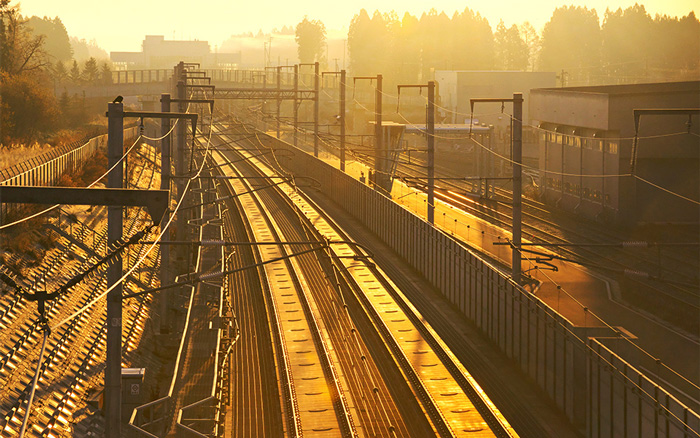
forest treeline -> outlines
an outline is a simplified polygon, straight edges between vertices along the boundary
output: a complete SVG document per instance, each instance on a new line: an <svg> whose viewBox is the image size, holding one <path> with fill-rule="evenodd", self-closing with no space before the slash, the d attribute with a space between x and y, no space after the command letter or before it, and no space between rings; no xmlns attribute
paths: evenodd
<svg viewBox="0 0 700 438"><path fill-rule="evenodd" d="M625 9L607 10L600 21L596 10L575 6L558 7L540 32L527 22L507 27L502 21L494 27L478 13L468 8L451 16L433 9L419 17L406 13L400 19L395 12L383 13L377 11L371 16L364 9L354 16L349 27L348 42L350 69L354 75L369 75L391 72L397 82L428 80L431 70L491 70L556 71L567 85L697 79L700 65L700 22L693 12L681 18L658 15L652 18L642 5L637 4Z"/></svg>
<svg viewBox="0 0 700 438"><path fill-rule="evenodd" d="M88 120L90 114L82 96L70 96L65 92L60 92L63 85L86 83L111 83L111 69L107 62L99 63L95 57L84 58L84 54L96 49L83 40L71 39L59 18L22 17L18 6L11 6L8 0L0 0L0 144L6 146L37 141L49 141L53 143L69 142L83 135L81 128ZM73 53L76 47L79 53Z"/></svg>

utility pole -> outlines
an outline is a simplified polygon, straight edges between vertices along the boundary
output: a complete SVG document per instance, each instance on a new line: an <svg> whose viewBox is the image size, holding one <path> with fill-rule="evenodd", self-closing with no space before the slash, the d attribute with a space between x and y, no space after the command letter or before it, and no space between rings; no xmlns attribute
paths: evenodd
<svg viewBox="0 0 700 438"><path fill-rule="evenodd" d="M426 119L427 153L427 197L427 222L434 225L434 220L435 198L434 194L435 190L435 174L434 170L435 142L435 81L428 81L427 85L420 84L402 85L397 85L397 92L400 97L401 88L417 88L421 89L428 88L428 99Z"/></svg>
<svg viewBox="0 0 700 438"><path fill-rule="evenodd" d="M523 98L522 93L514 93L512 98L476 98L470 99L471 111L473 115L474 109L474 104L478 102L495 102L499 103L512 102L513 106L512 140L513 188L513 194L512 207L513 211L512 220L512 280L518 284L521 284L521 254L522 234L521 230L522 226L522 132Z"/></svg>
<svg viewBox="0 0 700 438"><path fill-rule="evenodd" d="M121 358L122 324L122 282L117 283L122 274L122 256L117 254L107 269L108 286L116 285L107 295L107 319L105 386L105 392L106 438L121 438ZM121 159L124 153L123 136L123 102L114 103L108 103L108 168L115 166L108 175L108 188L122 188L123 176L123 163ZM108 247L113 244L122 237L123 221L123 206L108 206Z"/></svg>
<svg viewBox="0 0 700 438"><path fill-rule="evenodd" d="M320 80L319 62L313 63L300 63L299 66L314 66L314 156L318 158L319 146L319 111L320 97L319 93L320 89ZM295 74L295 103L298 90L298 82ZM295 119L296 117L296 106L295 104Z"/></svg>
<svg viewBox="0 0 700 438"><path fill-rule="evenodd" d="M293 71L293 86L294 90L293 111L293 125L294 129L293 136L293 143L296 148L298 141L298 109L299 104L298 99L299 77L299 65L295 64Z"/></svg>
<svg viewBox="0 0 700 438"><path fill-rule="evenodd" d="M340 104L338 120L340 125L340 170L344 172L345 170L346 153L345 146L346 124L345 120L346 94L346 73L345 69L340 71L330 72L323 72L321 76L330 75L340 75L339 94L339 106Z"/></svg>
<svg viewBox="0 0 700 438"><path fill-rule="evenodd" d="M121 372L122 306L122 282L119 281L123 272L122 260L120 255L115 255L113 261L109 266L107 272L108 287L114 287L107 295L107 335L105 379L105 395L106 437L111 438L121 438ZM113 168L108 175L108 188L122 189L124 169L122 158L124 154L123 137L123 121L125 117L148 118L183 118L190 119L193 124L193 132L196 132L197 114L140 112L124 112L122 102L108 104L108 167ZM123 204L116 206L112 205L108 207L108 247L112 245L122 237L123 221ZM153 220L157 222L160 218ZM161 166L170 166L165 164Z"/></svg>
<svg viewBox="0 0 700 438"><path fill-rule="evenodd" d="M427 171L428 175L428 221L430 224L434 224L434 220L435 198L434 194L435 188L434 161L435 149L434 145L435 121L435 81L428 81L428 96L427 129L428 167Z"/></svg>
<svg viewBox="0 0 700 438"><path fill-rule="evenodd" d="M277 66L276 70L277 78L277 88L278 92L277 99L276 125L276 133L277 139L280 139L280 129L281 107L281 98L279 97L279 93L281 90L281 66Z"/></svg>
<svg viewBox="0 0 700 438"><path fill-rule="evenodd" d="M171 123L170 119L161 119L161 160L161 189L168 191L168 202L170 198L171 154L170 152L171 144L169 132L171 127ZM160 277L161 285L172 284L170 273L170 261L169 246L167 243L160 246L161 262L161 270ZM160 310L161 316L160 333L163 334L169 333L168 308L168 301L164 295L160 297ZM160 241L169 242L169 229L164 228L168 223L170 215L167 209L161 223L161 230L165 230ZM165 93L161 95L161 112L170 112L170 94Z"/></svg>
<svg viewBox="0 0 700 438"><path fill-rule="evenodd" d="M378 74L376 78L377 84L375 91L375 173L374 177L375 181L375 188L382 186L377 182L381 181L386 160L382 161L384 157L384 146L382 120L382 94L383 78L381 74Z"/></svg>
<svg viewBox="0 0 700 438"><path fill-rule="evenodd" d="M523 98L522 93L513 93L513 100L513 187L513 217L512 221L514 249L512 259L512 273L513 281L519 284L521 283L521 254L522 204L522 130Z"/></svg>
<svg viewBox="0 0 700 438"><path fill-rule="evenodd" d="M375 89L375 148L374 167L375 169L373 182L376 190L378 185L377 180L383 167L382 162L383 154L382 103L382 75L378 74L377 76L368 76L354 77L353 80L354 84L358 80L377 80L377 85Z"/></svg>
<svg viewBox="0 0 700 438"><path fill-rule="evenodd" d="M319 93L320 89L319 66L319 62L315 62L314 65L314 88L315 92L314 101L314 156L318 158L319 148L319 113L320 97Z"/></svg>
<svg viewBox="0 0 700 438"><path fill-rule="evenodd" d="M185 176L185 154L186 132L186 127L184 123L178 123L177 128L177 140L175 160L176 165L177 185L177 200L184 196L185 180L181 177ZM184 241L187 224L186 210L180 210L177 215L176 238L180 241ZM178 80L177 85L178 111L182 113L186 111L186 105L185 101L186 97L185 84L184 80ZM184 264L186 259L186 252L187 248L183 247L178 248L178 254L179 264ZM181 76L185 72L181 70ZM183 265L182 269L187 269ZM184 206L184 202L180 205Z"/></svg>
<svg viewBox="0 0 700 438"><path fill-rule="evenodd" d="M345 172L346 152L345 138L346 134L346 71L344 68L340 73L340 112L340 167L341 171Z"/></svg>

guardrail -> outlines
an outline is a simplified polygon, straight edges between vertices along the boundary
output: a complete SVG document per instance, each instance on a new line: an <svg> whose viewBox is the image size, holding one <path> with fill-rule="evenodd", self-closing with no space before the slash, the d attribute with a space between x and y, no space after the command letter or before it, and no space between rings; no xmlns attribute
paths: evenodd
<svg viewBox="0 0 700 438"><path fill-rule="evenodd" d="M172 417L171 412L171 403L172 401L171 394L161 398L145 404L138 407L133 410L128 425L131 431L137 434L136 436L151 438L157 438L165 436L169 425L169 421Z"/></svg>
<svg viewBox="0 0 700 438"><path fill-rule="evenodd" d="M177 437L180 438L194 437L199 438L208 438L213 435L195 430L183 423L183 421L196 422L197 428L203 429L214 430L217 425L217 414L219 401L215 396L211 396L183 408L179 411L177 419ZM212 436L219 436L215 434Z"/></svg>
<svg viewBox="0 0 700 438"><path fill-rule="evenodd" d="M271 136L266 136L275 150L287 150L290 154L278 155L279 162L295 175L313 175L320 183L322 193L339 204L345 211L367 227L418 271L470 320L506 355L549 396L574 425L591 437L647 436L670 437L700 437L700 416L668 393L663 387L647 378L608 346L599 341L607 338L613 343L621 335L605 328L575 326L537 297L515 284L495 267L483 260L458 241L373 189L304 151Z"/></svg>

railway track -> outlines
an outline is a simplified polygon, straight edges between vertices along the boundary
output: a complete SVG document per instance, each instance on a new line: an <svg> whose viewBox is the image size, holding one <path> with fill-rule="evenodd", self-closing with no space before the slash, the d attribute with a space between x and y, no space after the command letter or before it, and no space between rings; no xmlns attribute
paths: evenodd
<svg viewBox="0 0 700 438"><path fill-rule="evenodd" d="M275 261L266 265L267 305L271 310L270 323L277 344L275 350L281 384L279 390L283 395L300 393L285 387L295 382L295 367L288 362L296 353L282 348L281 339L294 350L295 339L307 344L314 326L319 328L315 336L317 353L314 358L333 353L328 367L336 370L338 393L347 397L342 409L335 408L335 419L327 427L341 434L354 434L353 424L361 435L374 436L456 436L479 432L485 436L514 436L515 432L486 397L482 397L478 386L385 274L312 202L301 194L276 163L277 156L244 127L239 132L217 135L219 143L213 165L228 176L238 204L247 213L249 236L275 245L261 245L258 261ZM279 284L268 279L275 269L286 277L282 283L290 286L307 285L305 290L273 295ZM316 323L308 323L297 332L279 316L285 313L303 313ZM301 413L305 399L295 399L282 408L285 413L293 412L295 403ZM286 417L287 432L293 431L295 420L303 424L311 419ZM288 256L296 251L309 251L284 263L274 260ZM222 145L238 145L235 152L223 151ZM309 242L304 245L281 245L281 241ZM244 178L257 182L257 186L244 184ZM322 380L319 368L314 380ZM309 304L298 309L303 300ZM280 193L287 199L280 202ZM301 340L294 334L303 334Z"/></svg>
<svg viewBox="0 0 700 438"><path fill-rule="evenodd" d="M645 272L661 281L645 280L632 277L627 278L631 283L649 288L665 300L671 300L679 306L686 307L696 314L699 309L700 294L697 253L677 247L660 249L654 254L641 248L625 248L609 246L583 246L588 245L610 245L626 240L618 230L552 212L545 204L523 197L523 237L529 240L554 244L583 244L579 246L548 248L553 252L563 257L576 260L583 264L611 275L621 275L621 271ZM512 223L511 192L502 188L495 188L496 197L492 200L482 200L474 195L474 185L470 182L441 181L436 188L436 198L489 222L510 230ZM443 166L436 166L436 176L460 178L454 171ZM415 177L415 171L399 164L397 175ZM425 191L427 186L421 182L412 184L417 189ZM411 159L420 163L425 163L414 154ZM660 267L660 260L666 261L665 266Z"/></svg>
<svg viewBox="0 0 700 438"><path fill-rule="evenodd" d="M241 207L246 213L247 230L250 240L259 243L276 243L280 245L261 245L255 252L257 263L265 263L260 271L273 341L280 385L278 390L282 395L285 430L289 436L324 434L339 436L356 436L356 430L349 413L350 408L339 385L334 364L329 360L328 347L322 333L322 322L315 318L308 292L307 279L302 275L297 261L289 256L297 249L279 243L287 240L270 210L276 207L263 202L258 193L248 193L237 198ZM234 165L227 165L220 152L214 156L214 164L227 175L238 177L243 176ZM250 192L253 186L242 179L232 179L229 184L230 193Z"/></svg>

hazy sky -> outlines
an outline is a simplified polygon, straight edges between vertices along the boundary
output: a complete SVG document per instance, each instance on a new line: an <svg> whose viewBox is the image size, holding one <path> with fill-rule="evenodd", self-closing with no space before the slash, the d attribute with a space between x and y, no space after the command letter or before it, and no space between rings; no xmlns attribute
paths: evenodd
<svg viewBox="0 0 700 438"><path fill-rule="evenodd" d="M72 36L95 40L106 51L139 51L144 34L165 35L167 39L193 39L208 40L214 49L232 34L262 29L266 31L285 25L296 25L306 15L311 19L320 19L328 29L347 29L351 19L363 7L371 14L376 8L383 12L396 9L400 17L407 11L418 16L430 6L449 15L468 6L487 18L493 29L502 18L507 25L529 21L539 30L549 19L554 9L567 3L595 8L601 20L606 8L625 8L634 4L636 0L591 0L587 1L537 0L528 2L511 0L473 0L469 2L453 0L434 0L430 2L415 0L357 0L353 1L283 0L246 0L242 1L222 0L185 1L179 0L122 0L118 1L72 0L25 0L20 2L22 15L59 16ZM658 13L674 16L685 16L692 10L699 13L698 0L639 0L652 16Z"/></svg>

